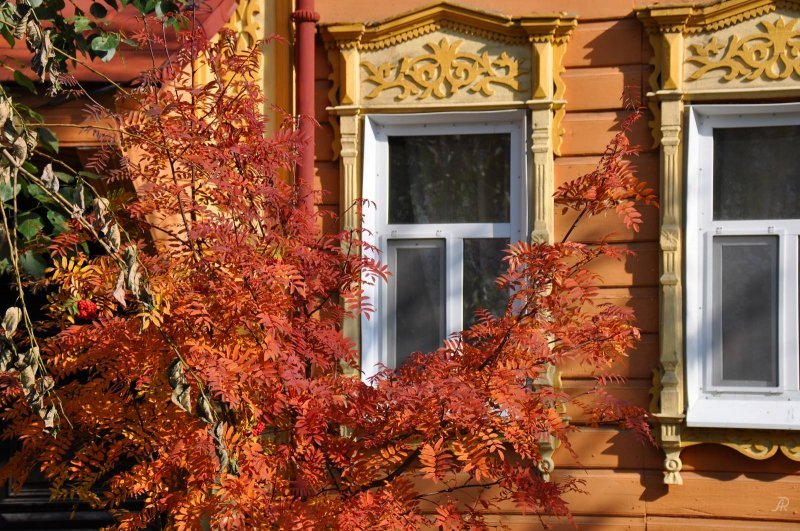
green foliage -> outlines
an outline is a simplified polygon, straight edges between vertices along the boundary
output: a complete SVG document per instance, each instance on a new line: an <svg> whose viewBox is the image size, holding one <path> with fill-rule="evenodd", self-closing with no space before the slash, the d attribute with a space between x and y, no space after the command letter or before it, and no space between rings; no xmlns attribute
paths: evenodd
<svg viewBox="0 0 800 531"><path fill-rule="evenodd" d="M33 81L26 75L22 72L18 70L14 70L13 75L14 81L19 85L27 89L27 90L35 95L39 93L38 92Z"/></svg>

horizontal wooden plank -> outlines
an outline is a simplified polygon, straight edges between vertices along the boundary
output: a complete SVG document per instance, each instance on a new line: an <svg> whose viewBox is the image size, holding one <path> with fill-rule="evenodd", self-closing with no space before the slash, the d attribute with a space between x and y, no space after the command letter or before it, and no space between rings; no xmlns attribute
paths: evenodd
<svg viewBox="0 0 800 531"><path fill-rule="evenodd" d="M663 473L656 470L642 472L586 469L576 470L556 468L552 474L553 481L562 481L566 478L574 478L583 482L583 493L569 493L564 497L575 517L604 518L643 518L654 519L653 524L663 524L670 521L679 523L688 518L709 524L707 528L714 529L714 521L742 521L757 529L763 528L762 523L800 522L800 477L782 478L766 474L754 475L735 481L727 481L690 472L683 473L683 486L668 486L663 484ZM512 501L500 502L494 512L498 515L517 515L529 518ZM476 495L465 491L459 498L468 503ZM491 489L483 495L488 498L497 493L497 489ZM788 505L778 501L788 497Z"/></svg>
<svg viewBox="0 0 800 531"><path fill-rule="evenodd" d="M567 12L578 16L580 20L603 19L628 16L632 13L633 0L541 0L533 4L528 0L460 0L458 4L480 10L516 16L540 13ZM321 14L321 23L377 21L431 4L431 0L406 0L402 3L394 2L382 2L371 0L316 0L316 10Z"/></svg>
<svg viewBox="0 0 800 531"><path fill-rule="evenodd" d="M756 475L735 481L726 481L689 472L682 474L684 483L680 486L667 486L663 484L663 473L649 470L645 473L585 470L572 472L556 469L554 479L568 475L585 480L585 489L590 495L572 494L567 496L574 514L604 514L614 516L647 515L651 517L718 518L732 518L760 521L800 521L800 477L779 478L771 475ZM786 510L775 511L780 498L789 498L789 504Z"/></svg>
<svg viewBox="0 0 800 531"><path fill-rule="evenodd" d="M330 124L324 122L319 124L315 131L315 161L332 161L334 156L332 145L333 145L334 133Z"/></svg>
<svg viewBox="0 0 800 531"><path fill-rule="evenodd" d="M631 228L626 227L623 219L614 211L607 211L600 214L582 219L570 235L570 240L587 243L598 242L604 239L611 242L644 241L657 242L659 230L659 210L656 206L639 205L638 210L642 217L638 232ZM554 235L557 241L561 241L569 230L579 214L575 211L570 210L563 214L561 209L556 205L555 228Z"/></svg>
<svg viewBox="0 0 800 531"><path fill-rule="evenodd" d="M566 87L565 96L568 111L616 110L625 108L623 96L635 98L640 102L644 101L650 67L646 65L635 64L620 66L608 67L568 69L562 76Z"/></svg>
<svg viewBox="0 0 800 531"><path fill-rule="evenodd" d="M643 286L658 286L659 270L659 250L657 242L614 243L612 247L635 254L619 260L607 257L599 257L588 265L587 269L600 276L600 285L605 286L626 287Z"/></svg>
<svg viewBox="0 0 800 531"><path fill-rule="evenodd" d="M572 531L576 529L588 529L594 531L613 531L646 529L650 531L673 531L687 529L758 531L783 530L797 530L798 523L792 522L779 522L710 518L654 517L647 516L625 517L598 515L579 515L574 517L574 523L562 518L545 517L541 518L534 515L493 515L486 520L490 525L505 526L512 531L525 531L542 530L543 526L552 531Z"/></svg>
<svg viewBox="0 0 800 531"><path fill-rule="evenodd" d="M315 190L322 190L321 202L327 204L338 203L340 199L339 195L340 191L339 186L339 165L338 161L317 161L315 165L314 184Z"/></svg>
<svg viewBox="0 0 800 531"><path fill-rule="evenodd" d="M91 102L87 99L82 98L74 99L69 99L55 106L49 105L42 98L30 97L22 97L23 101L43 116L44 122L58 137L61 147L83 147L98 146L104 143L96 134L106 135L111 134L106 130L117 126L109 120L96 121L86 109ZM108 97L101 97L97 100L109 108L114 109L114 102ZM98 128L94 131L91 126Z"/></svg>
<svg viewBox="0 0 800 531"><path fill-rule="evenodd" d="M659 233L659 212L655 206L641 206L640 211L643 217L643 222L638 233L626 227L622 219L613 211L598 215L581 221L569 237L576 241L589 242L598 241L611 235L610 241L629 241L636 240L657 241ZM589 157L558 157L555 162L555 183L557 187L571 180L596 170L599 157L591 156ZM632 170L643 181L658 194L659 186L659 157L657 152L647 152L631 160ZM556 207L555 226L555 238L560 241L572 225L578 213L572 210L562 213L562 208Z"/></svg>
<svg viewBox="0 0 800 531"><path fill-rule="evenodd" d="M331 105L328 97L328 93L332 83L327 80L315 80L315 90L314 94L315 100L314 104L315 106L315 119L319 122L328 122L330 119L326 108Z"/></svg>
<svg viewBox="0 0 800 531"><path fill-rule="evenodd" d="M314 77L318 80L327 80L329 75L332 71L332 67L329 62L327 52L321 38L318 36L316 40L315 53L315 68Z"/></svg>
<svg viewBox="0 0 800 531"><path fill-rule="evenodd" d="M567 47L563 61L564 67L587 67L616 66L634 64L646 64L649 60L649 55L644 55L643 34L642 25L634 17L625 19L599 22L589 22L582 20L573 32ZM605 2L595 2L600 5Z"/></svg>
<svg viewBox="0 0 800 531"><path fill-rule="evenodd" d="M658 289L654 287L634 287L632 288L602 288L596 302L600 304L605 303L610 303L632 307L636 317L636 325L640 328L643 333L658 333Z"/></svg>
<svg viewBox="0 0 800 531"><path fill-rule="evenodd" d="M603 153L608 143L619 129L619 125L628 112L620 111L604 111L602 112L581 112L567 113L562 123L565 133L561 150L561 156L572 156L599 155ZM647 117L638 121L634 126L629 136L631 143L641 146L644 150L649 148L653 143Z"/></svg>
<svg viewBox="0 0 800 531"><path fill-rule="evenodd" d="M646 523L645 517L611 517L604 515L580 515L574 517L574 524L566 519L546 516L541 518L535 515L493 515L486 518L487 524L501 528L506 528L512 531L538 531L545 529L563 531L572 531L584 529L595 531L615 531L645 529Z"/></svg>
<svg viewBox="0 0 800 531"><path fill-rule="evenodd" d="M647 498L647 514L651 516L713 517L732 517L741 519L791 521L800 522L800 477L771 474L749 474L745 476L738 476L735 481L723 474L682 472L683 486L668 486L661 484L662 478L660 474L644 473L642 480L647 489L641 494Z"/></svg>
<svg viewBox="0 0 800 531"><path fill-rule="evenodd" d="M660 470L663 462L663 453L654 445L642 442L633 433L612 428L600 428L582 427L577 431L570 434L569 439L574 455L565 448L559 448L554 455L555 464L558 469L582 469L586 468L597 469Z"/></svg>
<svg viewBox="0 0 800 531"><path fill-rule="evenodd" d="M630 379L619 383L610 383L604 387L605 392L616 398L629 404L647 409L651 398L650 394L652 385L651 379ZM595 384L594 380L564 380L562 389L572 397L579 397L578 401L574 401L567 404L567 414L575 424L585 424L589 420L584 412L582 405L597 403L597 397L584 395L584 393L591 391Z"/></svg>
<svg viewBox="0 0 800 531"><path fill-rule="evenodd" d="M798 522L781 522L758 520L759 521L734 519L704 518L669 517L649 516L645 519L648 531L673 531L677 529L708 529L752 531L783 530L798 530Z"/></svg>
<svg viewBox="0 0 800 531"><path fill-rule="evenodd" d="M658 366L659 347L657 334L643 334L638 346L628 354L628 357L608 368L608 372L621 375L626 378L635 378L646 379L651 377L654 369ZM559 366L563 378L589 378L594 376L592 370L586 366L572 362Z"/></svg>
<svg viewBox="0 0 800 531"><path fill-rule="evenodd" d="M765 460L758 460L748 457L733 449L722 445L712 444L703 444L685 448L681 453L681 458L684 470L705 473L727 473L730 480L736 480L745 474L758 473L770 473L784 475L800 475L800 462L792 461L779 451L775 456ZM764 437L769 439L769 433L765 432Z"/></svg>

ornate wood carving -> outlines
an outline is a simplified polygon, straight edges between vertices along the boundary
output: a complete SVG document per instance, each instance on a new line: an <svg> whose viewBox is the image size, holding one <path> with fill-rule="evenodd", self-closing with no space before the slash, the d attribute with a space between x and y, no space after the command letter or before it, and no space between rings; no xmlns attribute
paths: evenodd
<svg viewBox="0 0 800 531"><path fill-rule="evenodd" d="M412 95L422 100L432 96L440 99L448 97L464 89L473 93L480 93L486 96L494 95L492 84L504 85L515 91L519 91L519 61L504 52L497 57L491 57L487 51L480 55L458 50L463 41L457 40L450 42L446 37L437 42L429 42L425 46L430 52L413 57L403 57L397 64L385 63L376 66L365 60L361 64L369 73L366 81L375 85L374 89L365 96L368 100L374 98L385 90L401 89L396 99L400 101Z"/></svg>
<svg viewBox="0 0 800 531"><path fill-rule="evenodd" d="M772 457L780 452L791 460L800 462L800 434L793 432L746 430L696 429L685 429L681 443L682 448L704 443L715 443L729 447L753 459L764 460Z"/></svg>
<svg viewBox="0 0 800 531"><path fill-rule="evenodd" d="M762 78L773 80L782 80L800 74L800 28L795 28L798 20L788 20L781 17L774 21L764 20L758 24L762 31L744 36L732 35L725 44L713 36L706 44L694 44L689 46L690 55L686 58L687 62L697 65L697 69L688 77L689 81L699 79L711 71L722 70L726 72L722 79L728 81L740 78L751 80Z"/></svg>
<svg viewBox="0 0 800 531"><path fill-rule="evenodd" d="M723 0L710 4L666 6L655 5L637 10L637 14L647 30L654 52L648 104L655 118L652 125L654 140L661 145L660 308L660 364L654 379L652 409L659 423L658 433L664 453L664 483L682 484L680 451L687 446L707 442L723 444L753 458L764 459L780 451L795 460L800 453L800 436L768 432L686 428L685 421L683 297L682 293L684 212L683 119L685 103L705 99L738 100L800 94L800 87L792 77L800 74L800 40L795 29L796 21L772 14L778 10L800 10L800 0ZM782 88L777 91L766 83L776 84Z"/></svg>
<svg viewBox="0 0 800 531"><path fill-rule="evenodd" d="M553 227L553 201L554 185L553 150L552 142L553 114L548 104L534 105L532 106L531 149L531 180L533 187L530 198L532 206L532 226L531 240L538 243L547 242L552 242L554 234Z"/></svg>
<svg viewBox="0 0 800 531"><path fill-rule="evenodd" d="M260 19L261 11L261 3L257 0L248 0L238 3L234 12L225 27L238 33L239 41L237 44L237 49L242 50L252 47L261 37L261 23Z"/></svg>

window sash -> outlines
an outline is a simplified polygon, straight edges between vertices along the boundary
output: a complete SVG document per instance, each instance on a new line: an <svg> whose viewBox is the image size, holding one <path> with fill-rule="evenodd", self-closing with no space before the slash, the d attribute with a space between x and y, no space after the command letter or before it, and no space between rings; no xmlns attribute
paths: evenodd
<svg viewBox="0 0 800 531"><path fill-rule="evenodd" d="M375 115L366 117L364 129L363 197L373 200L378 207L365 209L364 226L368 231L364 239L384 253L377 258L385 262L390 240L444 239L446 267L446 337L463 329L463 240L474 238L503 238L512 241L524 240L527 230L528 202L524 111L501 111L497 112L481 112L404 115ZM511 147L510 176L510 223L388 224L388 136L405 136L456 134L482 134L486 133L505 133L510 135ZM377 311L369 318L362 318L362 374L365 380L376 373L378 364L391 365L394 360L390 358L389 310L390 306L388 283L380 282L366 286L365 293Z"/></svg>
<svg viewBox="0 0 800 531"><path fill-rule="evenodd" d="M393 274L388 283L388 307L397 307L400 296L397 291L400 280L400 269L398 265L398 251L404 250L419 249L436 250L440 260L439 283L440 294L432 294L432 299L438 299L441 312L438 317L441 321L437 335L441 338L447 326L447 310L448 288L447 281L448 273L447 269L448 242L442 238L410 239L390 239L386 248L386 260ZM397 331L398 325L397 314L393 318L389 317L386 322L387 334L386 344L388 349L387 360L394 366L398 366L398 355L405 358L413 352L398 352L396 346L398 342L398 335ZM441 313L444 313L444 319L441 319ZM404 283L408 281L404 278Z"/></svg>
<svg viewBox="0 0 800 531"><path fill-rule="evenodd" d="M745 127L763 127L800 124L800 104L780 104L776 105L706 105L690 107L688 111L687 141L686 290L685 320L686 330L687 420L688 426L800 429L795 419L800 417L800 382L798 376L798 359L800 355L798 308L800 301L798 294L800 220L713 220L713 129L718 128ZM714 236L754 236L773 235L778 236L778 387L760 387L713 384L713 273L716 267L713 254Z"/></svg>

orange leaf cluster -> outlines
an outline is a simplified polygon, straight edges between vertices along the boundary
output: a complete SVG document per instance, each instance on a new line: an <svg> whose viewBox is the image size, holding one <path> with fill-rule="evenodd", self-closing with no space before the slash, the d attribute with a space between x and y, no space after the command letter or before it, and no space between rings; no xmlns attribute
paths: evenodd
<svg viewBox="0 0 800 531"><path fill-rule="evenodd" d="M563 408L571 398L547 382L547 369L568 360L588 364L602 373L632 347L639 336L630 309L596 303L598 278L587 267L597 257L623 258L622 253L607 245L517 243L508 250L508 271L497 284L512 295L501 316L482 311L477 324L432 353L417 353L399 370L384 369L369 384L345 370L358 365L358 350L340 331L350 308L369 309L362 293L363 278L386 279L386 267L363 257L359 232L318 235L315 217L297 206L303 202L287 178L302 142L289 120L276 136L265 138L256 50L238 52L232 35L226 34L212 45L192 34L170 71L120 97L119 107L130 112L108 116L119 124L120 169L137 185L138 198L113 214L130 233L153 231L155 241L125 238L117 255L85 255L78 243L92 239L79 225L54 240L52 269L40 288L49 292L50 337L42 342L42 356L55 381L61 421L57 437L41 436L41 421L27 409L14 379L0 379L3 437L22 440L20 450L2 473L20 479L37 466L51 482L55 497L77 497L116 512L122 529L140 528L156 522L180 529L319 528L364 529L483 528L483 514L508 501L531 513L569 514L562 495L581 488L575 480L550 481L542 472L542 442L554 438L569 448ZM615 209L635 228L641 222L634 203L653 198L628 171L623 158L636 152L625 141L632 117L613 141L596 171L558 189L557 202L592 214ZM616 420L648 437L643 412L609 400L598 379L597 403L586 406L597 422ZM99 311L92 322L77 322L64 310L70 300L93 300ZM196 86L190 68L199 62L208 66L212 80ZM139 500L140 511L124 511L125 501Z"/></svg>

